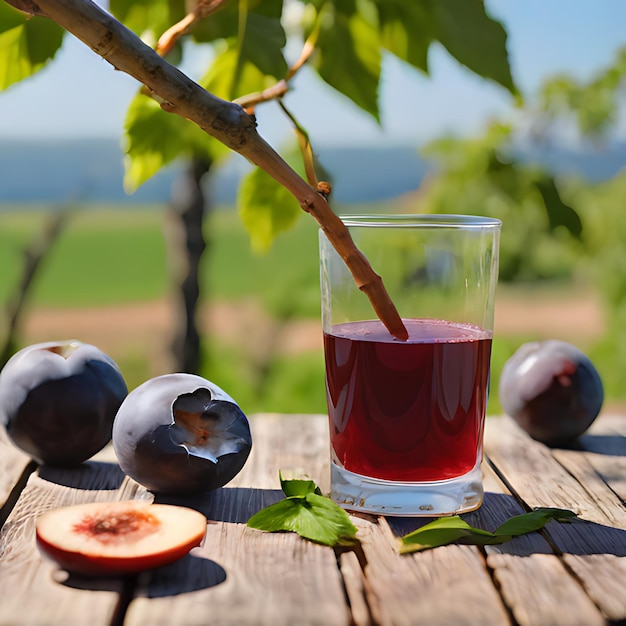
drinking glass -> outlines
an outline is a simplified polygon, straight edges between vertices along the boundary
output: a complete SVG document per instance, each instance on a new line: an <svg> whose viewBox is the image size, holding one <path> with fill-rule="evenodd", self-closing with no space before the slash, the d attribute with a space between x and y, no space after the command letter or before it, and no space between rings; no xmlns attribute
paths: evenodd
<svg viewBox="0 0 626 626"><path fill-rule="evenodd" d="M321 294L327 400L329 416L331 461L331 497L346 509L386 515L435 516L458 514L478 508L483 501L482 468L484 423L487 401L501 221L487 217L454 215L373 215L341 217L356 245L379 274L408 331L409 340L396 340L376 317L367 296L358 289L349 270L321 230L320 235Z"/></svg>

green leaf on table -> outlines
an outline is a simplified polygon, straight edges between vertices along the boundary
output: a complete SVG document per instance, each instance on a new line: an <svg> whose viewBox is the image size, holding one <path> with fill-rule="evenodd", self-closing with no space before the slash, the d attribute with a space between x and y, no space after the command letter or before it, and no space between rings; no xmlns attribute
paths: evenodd
<svg viewBox="0 0 626 626"><path fill-rule="evenodd" d="M470 526L459 516L440 518L400 538L400 553L403 554L421 551L454 543L460 543L466 545L494 545L504 543L515 537L542 529L551 520L566 522L577 515L571 511L555 508L538 508L530 512L512 517L501 525L493 533Z"/></svg>
<svg viewBox="0 0 626 626"><path fill-rule="evenodd" d="M304 538L314 542L330 546L348 545L355 542L357 530L344 510L326 496L321 495L315 482L310 480L285 480L281 479L281 484L286 494L294 493L284 499L259 511L249 519L247 525L252 528L270 532L294 532Z"/></svg>
<svg viewBox="0 0 626 626"><path fill-rule="evenodd" d="M53 21L44 17L30 17L17 10L2 1L0 7L0 90L4 90L11 85L31 76L44 67L55 55L61 46L64 34L64 30Z"/></svg>
<svg viewBox="0 0 626 626"><path fill-rule="evenodd" d="M406 535L401 538L400 553L406 553L420 551L445 545L465 539L470 538L475 542L493 538L491 533L472 527L458 516L452 516L437 519Z"/></svg>
<svg viewBox="0 0 626 626"><path fill-rule="evenodd" d="M532 532L542 529L551 519L560 522L565 522L577 516L573 511L556 508L539 507L528 513L512 517L496 529L493 534L498 537L505 536L513 537Z"/></svg>
<svg viewBox="0 0 626 626"><path fill-rule="evenodd" d="M296 496L304 496L310 493L316 493L321 496L321 492L313 480L301 478L299 479L288 479L284 478L281 471L280 478L281 488L287 497Z"/></svg>

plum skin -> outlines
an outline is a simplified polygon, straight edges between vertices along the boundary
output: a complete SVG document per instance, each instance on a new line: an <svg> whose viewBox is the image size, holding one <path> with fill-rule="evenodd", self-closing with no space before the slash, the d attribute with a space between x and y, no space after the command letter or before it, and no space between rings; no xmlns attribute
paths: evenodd
<svg viewBox="0 0 626 626"><path fill-rule="evenodd" d="M248 420L233 398L212 382L193 374L177 373L159 376L147 381L129 393L119 409L114 422L112 440L121 469L134 480L154 493L181 495L201 493L222 487L242 469L251 451L252 439ZM187 426L199 420L207 426L206 430L194 432Z"/></svg>
<svg viewBox="0 0 626 626"><path fill-rule="evenodd" d="M38 463L62 467L79 465L105 447L111 439L113 421L117 411L127 393L127 386L119 369L113 360L95 346L74 340L39 343L25 347L10 358L0 373L0 418L10 439Z"/></svg>
<svg viewBox="0 0 626 626"><path fill-rule="evenodd" d="M604 398L603 385L599 374L592 362L582 351L567 342L554 340L523 344L506 363L502 371L499 388L499 396L502 407L532 438L550 446L571 445L588 429L600 412Z"/></svg>

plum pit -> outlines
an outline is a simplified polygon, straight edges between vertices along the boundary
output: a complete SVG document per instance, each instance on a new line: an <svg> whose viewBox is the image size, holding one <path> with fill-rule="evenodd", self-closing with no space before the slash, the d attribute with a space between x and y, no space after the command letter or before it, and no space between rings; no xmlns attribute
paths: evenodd
<svg viewBox="0 0 626 626"><path fill-rule="evenodd" d="M146 510L130 509L116 512L107 512L84 516L73 528L76 532L90 536L105 544L124 541L135 541L156 532L159 528L160 524L158 519Z"/></svg>

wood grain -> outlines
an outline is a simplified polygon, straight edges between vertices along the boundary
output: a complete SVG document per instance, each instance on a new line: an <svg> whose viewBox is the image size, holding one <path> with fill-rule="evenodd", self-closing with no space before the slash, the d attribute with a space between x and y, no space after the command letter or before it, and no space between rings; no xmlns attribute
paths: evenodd
<svg viewBox="0 0 626 626"><path fill-rule="evenodd" d="M526 507L553 506L571 509L582 518L566 525L551 521L546 528L546 535L558 553L563 554L563 560L605 618L615 621L626 620L626 601L623 593L626 567L626 509L617 495L593 469L585 452L554 450L530 439L508 418L494 420L487 431L485 447L490 460L500 475L504 476L508 487L523 501Z"/></svg>
<svg viewBox="0 0 626 626"><path fill-rule="evenodd" d="M367 564L365 569L366 585L375 622L382 625L419 624L429 625L470 624L509 624L510 620L500 597L493 584L481 553L476 547L453 545L415 554L401 555L397 552L395 536L386 520L382 517L378 524L369 523L360 530Z"/></svg>
<svg viewBox="0 0 626 626"><path fill-rule="evenodd" d="M25 489L0 532L0 618L2 624L84 625L86 621L94 626L111 624L124 583L121 579L107 580L91 580L78 577L68 577L40 554L36 546L35 533L35 522L38 515L53 508L85 502L131 499L138 495L136 484L124 479L117 489L102 490L89 488L94 472L87 469L72 480L72 486L42 478L36 474L32 474ZM104 468L93 468L96 473L100 470L107 472L115 467L108 466Z"/></svg>
<svg viewBox="0 0 626 626"><path fill-rule="evenodd" d="M264 533L245 526L251 514L283 497L277 473L301 468L327 490L329 462L327 417L320 415L259 414L250 417L255 446L245 468L227 487L191 498L155 497L156 501L192 506L206 515L208 522L204 544L178 562L131 579L83 579L60 572L37 552L34 527L36 515L55 507L94 500L153 499L152 495L122 473L110 446L78 469L39 468L20 484L29 459L0 437L0 450L4 471L0 488L17 497L0 532L0 625L29 626L36 624L122 624L130 626L149 624L311 624L347 626L405 624L604 625L626 621L626 512L621 492L626 476L623 464L626 419L618 416L599 419L581 441L581 450L551 449L529 439L510 419L489 418L485 446L489 461L484 465L485 501L479 510L462 516L470 524L492 531L507 518L536 506L558 506L575 510L582 519L570 524L550 523L544 532L525 535L498 546L448 546L412 555L398 554L397 537L424 524L429 518L385 518L360 514L351 516L358 529L362 550L338 552L303 540L292 533Z"/></svg>
<svg viewBox="0 0 626 626"><path fill-rule="evenodd" d="M0 426L0 508L4 506L9 498L12 491L22 477L35 469L35 464L31 462L30 457L17 448L10 440L3 426Z"/></svg>
<svg viewBox="0 0 626 626"><path fill-rule="evenodd" d="M176 570L167 567L156 573L130 604L126 624L206 624L209 616L211 624L349 624L351 619L336 558L332 549L307 542L293 534L260 532L246 527L245 522L258 510L282 498L278 471L303 469L318 483L328 483L328 460L327 417L321 416L259 414L250 417L254 443L251 455L242 472L226 487L213 493L185 501L207 515L209 523L204 545L190 557L176 564Z"/></svg>

